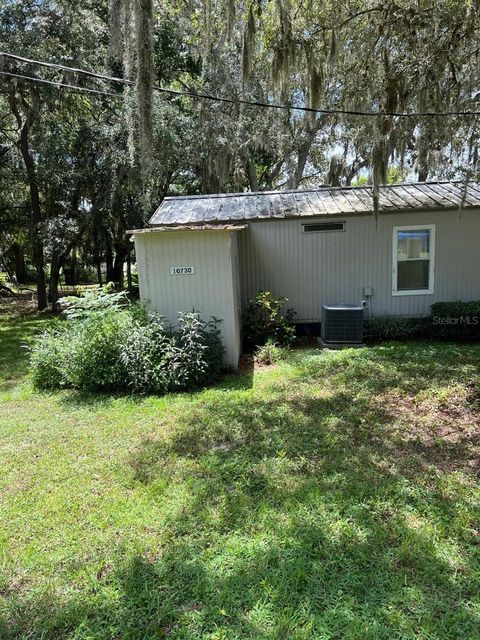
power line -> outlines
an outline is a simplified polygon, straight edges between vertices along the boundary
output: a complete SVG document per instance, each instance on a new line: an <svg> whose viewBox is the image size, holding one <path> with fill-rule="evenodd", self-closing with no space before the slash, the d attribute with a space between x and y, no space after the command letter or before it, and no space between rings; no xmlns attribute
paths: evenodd
<svg viewBox="0 0 480 640"><path fill-rule="evenodd" d="M412 112L378 111L339 109L324 109L260 101L252 101L239 98L222 97L191 91L179 91L154 85L153 89L158 92L167 94L177 97L186 97L203 100L254 107L268 108L280 110L297 111L327 115L341 115L375 117L396 117L401 118L424 117L480 116L480 111L470 111L466 110L439 112L434 111ZM13 59L23 63L27 63L54 69L68 71L104 81L118 83L134 87L135 82L127 79L102 74L84 69L71 67L57 63L46 62L28 58L7 52L0 51L0 56ZM117 97L118 94L109 94L105 92L98 92Z"/></svg>
<svg viewBox="0 0 480 640"><path fill-rule="evenodd" d="M35 82L52 85L58 87L65 88L79 92L83 92L92 93L99 95L103 95L120 98L123 95L109 92L92 89L58 82L51 81L44 79L24 75L0 70L0 74L5 75L11 77L23 79L28 81Z"/></svg>
<svg viewBox="0 0 480 640"><path fill-rule="evenodd" d="M127 79L106 75L80 68L70 67L57 63L46 62L28 58L7 52L0 51L0 56L13 59L24 63L33 64L44 67L77 73L106 81L111 81L134 86L135 82Z"/></svg>

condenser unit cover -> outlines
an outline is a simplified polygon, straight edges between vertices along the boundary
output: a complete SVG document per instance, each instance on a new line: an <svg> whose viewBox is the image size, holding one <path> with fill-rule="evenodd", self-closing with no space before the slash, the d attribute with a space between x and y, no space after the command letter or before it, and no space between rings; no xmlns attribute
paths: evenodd
<svg viewBox="0 0 480 640"><path fill-rule="evenodd" d="M323 342L327 344L330 343L360 344L363 340L363 327L364 311L363 307L358 305L341 303L333 305L322 305L321 337Z"/></svg>

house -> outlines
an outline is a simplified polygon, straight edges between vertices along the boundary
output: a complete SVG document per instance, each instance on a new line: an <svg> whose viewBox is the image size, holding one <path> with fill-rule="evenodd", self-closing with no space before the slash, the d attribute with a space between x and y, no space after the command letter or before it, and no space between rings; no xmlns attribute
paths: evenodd
<svg viewBox="0 0 480 640"><path fill-rule="evenodd" d="M261 290L270 290L275 296L286 295L299 323L316 323L320 321L322 304L365 302L368 314L395 314L412 317L429 315L431 304L437 301L480 299L480 184L470 182L467 189L460 182L428 182L380 187L378 216L374 216L371 186L306 190L167 197L152 216L148 228L131 231L135 242L141 298L175 324L180 311L198 310L203 318L220 317L227 364L236 367L241 346L241 312L243 304Z"/></svg>

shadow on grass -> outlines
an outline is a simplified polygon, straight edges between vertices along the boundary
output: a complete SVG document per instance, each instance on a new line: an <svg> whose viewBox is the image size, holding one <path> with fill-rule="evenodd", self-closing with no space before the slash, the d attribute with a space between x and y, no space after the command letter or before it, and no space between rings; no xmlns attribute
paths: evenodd
<svg viewBox="0 0 480 640"><path fill-rule="evenodd" d="M243 357L240 363L239 369L236 371L227 371L224 375L215 385L215 389L222 390L247 390L253 388L254 372L254 362L252 357Z"/></svg>
<svg viewBox="0 0 480 640"><path fill-rule="evenodd" d="M324 638L360 639L475 638L479 622L475 607L480 585L472 496L467 490L473 476L446 475L439 461L446 458L458 467L471 450L462 440L449 446L433 441L429 447L404 438L382 399L391 389L411 395L454 383L469 384L477 380L480 348L423 345L406 347L386 345L375 349L337 355L294 355L295 375L276 381L248 400L224 393L182 409L176 430L163 440L145 440L130 458L133 481L148 489L152 501L167 501L182 486L187 490L177 507L164 512L164 534L155 553L144 552L99 573L90 593L64 599L12 600L9 622L4 623L5 638L189 638L272 640Z"/></svg>
<svg viewBox="0 0 480 640"><path fill-rule="evenodd" d="M29 601L13 600L14 620L4 622L3 639L26 638L248 638L253 640L295 638L358 638L374 640L397 638L474 638L479 624L473 605L479 586L473 561L464 563L460 573L437 548L431 536L408 523L402 515L376 506L366 494L359 500L358 480L353 473L343 488L348 498L339 511L339 493L327 496L321 510L319 488L311 479L294 491L271 494L271 487L245 489L230 504L231 513L212 532L211 511L213 498L195 500L188 512L171 522L172 537L156 557L137 555L124 564L99 573L90 593L64 601L54 598ZM261 524L266 507L280 511L261 535L251 518ZM240 498L245 506L243 513L233 506ZM382 488L383 499L395 486ZM386 478L387 483L397 484L395 478Z"/></svg>
<svg viewBox="0 0 480 640"><path fill-rule="evenodd" d="M213 389L216 391L238 391L251 389L253 386L253 365L238 372L228 371L217 381L210 386L206 387L174 392L169 394L158 395L152 394L132 394L131 390L127 388L122 392L111 393L90 391L74 390L70 389L65 392L60 401L64 405L72 407L96 407L100 408L110 406L116 399L126 398L133 403L141 403L147 398L164 398L170 396L177 398L191 397L193 402L198 395L207 389Z"/></svg>
<svg viewBox="0 0 480 640"><path fill-rule="evenodd" d="M480 348L422 345L411 350L393 345L364 354L336 357L324 362L299 358L296 378L249 405L242 402L225 404L215 401L185 416L177 432L163 442L146 442L132 461L137 480L154 486L158 477L171 484L187 481L192 496L180 516L169 523L174 546L183 558L181 539L188 546L192 530L201 543L184 554L203 557L206 568L210 566L210 532L239 539L239 549L215 550L228 566L227 577L215 570L202 605L229 611L229 620L204 615L233 637L271 638L294 637L387 638L396 637L473 637L479 620L474 611L475 592L479 585L476 546L472 506L462 490L462 483L474 482L473 474L450 486L442 472L444 461L461 470L472 454L470 438L452 443L432 442L429 446L402 437L378 395L393 388L408 394L455 382L471 383L478 374ZM318 397L300 393L308 379L317 380L331 376L330 388L318 387ZM264 604L266 619L252 631L252 615ZM265 539L254 553L245 538L255 538L260 528ZM181 612L189 603L178 597L177 621L189 628ZM458 563L448 557L447 549L462 548ZM169 493L162 482L159 494Z"/></svg>
<svg viewBox="0 0 480 640"><path fill-rule="evenodd" d="M135 403L135 397L131 397L126 393L122 394L118 393L115 394L111 393L95 392L70 389L66 389L63 393L59 400L60 404L72 408L86 408L99 409L106 408L113 405L117 399L128 397Z"/></svg>

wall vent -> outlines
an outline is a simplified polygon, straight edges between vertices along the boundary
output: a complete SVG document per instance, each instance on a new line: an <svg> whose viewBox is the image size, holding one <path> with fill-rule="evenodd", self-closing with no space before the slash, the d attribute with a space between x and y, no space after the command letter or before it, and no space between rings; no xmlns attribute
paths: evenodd
<svg viewBox="0 0 480 640"><path fill-rule="evenodd" d="M345 221L339 221L341 222L336 221L336 222L307 223L303 224L303 232L307 233L345 231Z"/></svg>
<svg viewBox="0 0 480 640"><path fill-rule="evenodd" d="M322 341L326 344L361 344L363 340L363 320L364 310L362 306L342 303L334 305L322 305L321 335Z"/></svg>

